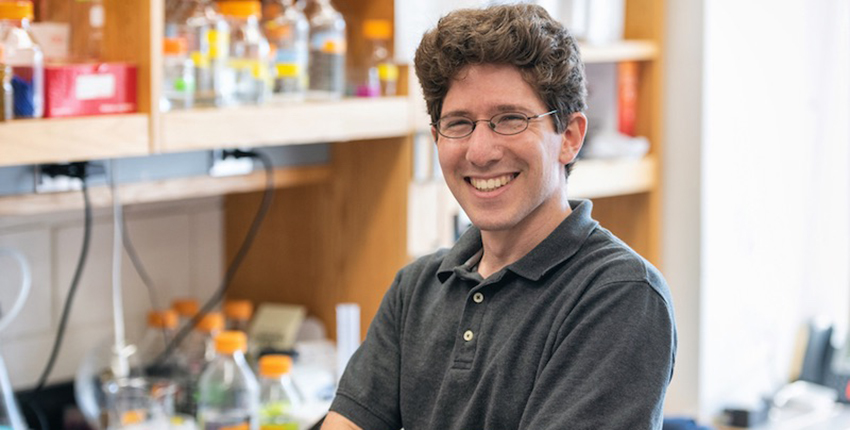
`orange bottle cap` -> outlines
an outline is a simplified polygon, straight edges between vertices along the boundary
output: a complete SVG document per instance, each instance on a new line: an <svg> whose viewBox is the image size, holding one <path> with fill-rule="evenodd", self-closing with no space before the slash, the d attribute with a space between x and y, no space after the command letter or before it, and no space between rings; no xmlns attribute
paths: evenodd
<svg viewBox="0 0 850 430"><path fill-rule="evenodd" d="M252 17L250 16L259 17L261 14L261 3L257 0L227 0L218 2L219 9L223 15L242 18Z"/></svg>
<svg viewBox="0 0 850 430"><path fill-rule="evenodd" d="M185 39L180 37L165 37L163 43L163 50L165 54L171 54L176 55L183 54L187 52L187 44Z"/></svg>
<svg viewBox="0 0 850 430"><path fill-rule="evenodd" d="M226 354L231 354L237 351L245 352L247 348L247 338L244 332L238 331L223 331L216 336L214 340L216 352Z"/></svg>
<svg viewBox="0 0 850 430"><path fill-rule="evenodd" d="M163 311L150 311L148 314L148 326L152 328L159 328L176 329L178 322L178 317L176 311L172 310L165 310Z"/></svg>
<svg viewBox="0 0 850 430"><path fill-rule="evenodd" d="M224 318L222 314L217 312L212 312L204 315L198 323L196 329L200 331L209 333L211 332L223 330L224 326Z"/></svg>
<svg viewBox="0 0 850 430"><path fill-rule="evenodd" d="M193 317L198 313L199 309L199 305L197 300L193 299L178 299L174 301L172 307L177 312L179 316L187 318Z"/></svg>
<svg viewBox="0 0 850 430"><path fill-rule="evenodd" d="M252 317L253 311L253 303L249 300L227 300L224 304L224 314L228 319L246 321Z"/></svg>
<svg viewBox="0 0 850 430"><path fill-rule="evenodd" d="M392 33L391 23L389 20L379 19L366 19L363 24L363 34L367 39L378 40L387 40L391 39Z"/></svg>
<svg viewBox="0 0 850 430"><path fill-rule="evenodd" d="M292 360L290 356L272 354L274 355L266 355L260 358L259 364L259 368L261 376L274 378L289 373L292 365Z"/></svg>
<svg viewBox="0 0 850 430"><path fill-rule="evenodd" d="M32 20L34 16L34 11L32 2L28 0L2 0L0 3L0 19L6 19L21 20L23 19Z"/></svg>

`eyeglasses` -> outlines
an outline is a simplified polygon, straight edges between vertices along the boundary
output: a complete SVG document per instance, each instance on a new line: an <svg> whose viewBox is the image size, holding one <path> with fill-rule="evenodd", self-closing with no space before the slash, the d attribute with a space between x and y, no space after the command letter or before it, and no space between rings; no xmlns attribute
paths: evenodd
<svg viewBox="0 0 850 430"><path fill-rule="evenodd" d="M491 130L498 134L505 135L515 135L525 131L528 127L530 121L556 113L559 110L551 110L553 111L532 116L528 116L522 113L514 112L501 113L496 115L489 119L474 120L461 116L450 116L442 118L432 124L441 136L452 139L457 139L466 137L472 134L478 122L487 122Z"/></svg>

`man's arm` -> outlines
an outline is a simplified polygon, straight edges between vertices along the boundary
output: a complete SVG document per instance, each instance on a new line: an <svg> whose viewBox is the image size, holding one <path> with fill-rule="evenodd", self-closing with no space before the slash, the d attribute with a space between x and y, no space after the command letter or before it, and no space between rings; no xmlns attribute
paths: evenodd
<svg viewBox="0 0 850 430"><path fill-rule="evenodd" d="M343 416L335 412L331 411L326 417L322 425L321 430L362 430L361 428Z"/></svg>

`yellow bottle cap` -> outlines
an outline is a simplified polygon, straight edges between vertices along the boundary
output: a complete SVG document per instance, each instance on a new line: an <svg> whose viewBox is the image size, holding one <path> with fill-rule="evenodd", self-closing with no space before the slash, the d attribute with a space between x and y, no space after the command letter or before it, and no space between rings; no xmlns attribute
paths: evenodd
<svg viewBox="0 0 850 430"><path fill-rule="evenodd" d="M290 356L273 354L274 355L266 355L260 358L259 364L259 368L261 376L273 378L282 376L283 375L289 373L292 365L292 360Z"/></svg>
<svg viewBox="0 0 850 430"><path fill-rule="evenodd" d="M0 19L7 19L20 20L25 19L32 20L34 16L34 11L32 2L27 0L2 0L0 3Z"/></svg>
<svg viewBox="0 0 850 430"><path fill-rule="evenodd" d="M163 311L150 311L148 314L148 326L152 328L159 328L176 329L178 322L178 317L176 311L172 310L165 310Z"/></svg>
<svg viewBox="0 0 850 430"><path fill-rule="evenodd" d="M196 329L203 332L209 333L222 330L224 327L224 318L222 314L217 312L212 312L204 315L201 319L196 326Z"/></svg>
<svg viewBox="0 0 850 430"><path fill-rule="evenodd" d="M365 38L373 40L390 40L392 33L391 23L389 20L379 19L366 19L363 24L363 34Z"/></svg>
<svg viewBox="0 0 850 430"><path fill-rule="evenodd" d="M186 318L190 318L195 316L199 310L199 305L197 300L193 299L178 299L173 302L172 308L177 312L179 316Z"/></svg>
<svg viewBox="0 0 850 430"><path fill-rule="evenodd" d="M249 300L227 300L224 304L224 313L227 318L233 320L247 321L252 317L253 311L253 303Z"/></svg>
<svg viewBox="0 0 850 430"><path fill-rule="evenodd" d="M216 351L225 354L231 354L237 351L245 352L247 348L247 338L244 332L238 331L223 331L216 336L214 342Z"/></svg>
<svg viewBox="0 0 850 430"><path fill-rule="evenodd" d="M229 0L218 2L219 9L223 15L233 17L246 18L251 16L258 17L261 15L261 2L254 0Z"/></svg>

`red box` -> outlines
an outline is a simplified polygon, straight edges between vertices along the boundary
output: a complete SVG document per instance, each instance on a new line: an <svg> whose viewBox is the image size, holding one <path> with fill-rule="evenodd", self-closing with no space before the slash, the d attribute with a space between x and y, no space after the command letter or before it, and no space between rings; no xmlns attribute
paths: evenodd
<svg viewBox="0 0 850 430"><path fill-rule="evenodd" d="M137 111L136 66L128 63L90 63L72 64L49 64L45 66L45 117L62 117L128 113Z"/></svg>

